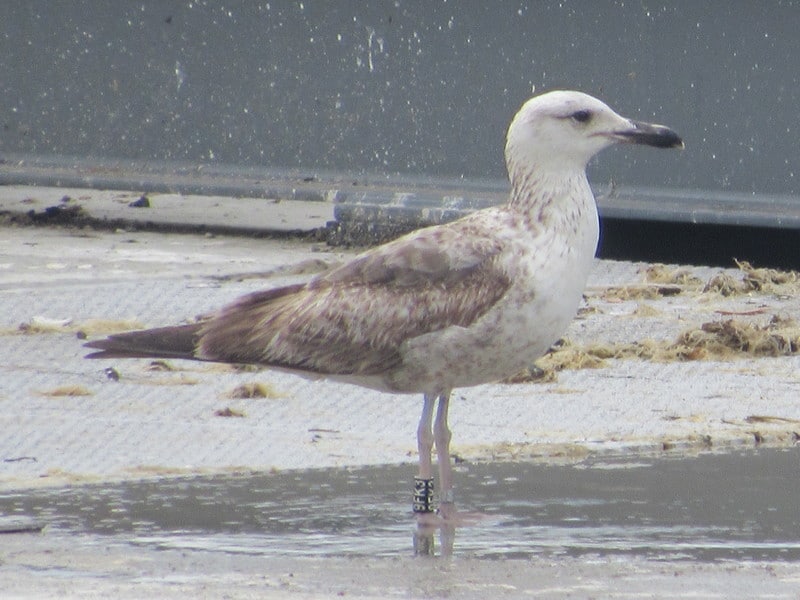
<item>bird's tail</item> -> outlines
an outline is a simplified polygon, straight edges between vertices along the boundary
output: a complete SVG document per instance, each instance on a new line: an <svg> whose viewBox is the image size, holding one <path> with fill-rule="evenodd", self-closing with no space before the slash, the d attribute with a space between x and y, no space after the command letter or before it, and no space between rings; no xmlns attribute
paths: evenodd
<svg viewBox="0 0 800 600"><path fill-rule="evenodd" d="M90 342L84 346L101 350L87 355L86 358L173 358L198 359L195 353L202 323L150 329L112 335L107 338Z"/></svg>

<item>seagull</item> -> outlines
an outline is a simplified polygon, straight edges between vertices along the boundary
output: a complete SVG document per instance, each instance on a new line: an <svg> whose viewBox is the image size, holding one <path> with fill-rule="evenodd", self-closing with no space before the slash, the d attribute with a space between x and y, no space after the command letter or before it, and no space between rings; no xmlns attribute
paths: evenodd
<svg viewBox="0 0 800 600"><path fill-rule="evenodd" d="M423 405L417 433L419 469L414 481L413 510L420 519L431 515L445 522L456 520L447 408L453 389L494 382L516 374L541 355L563 334L577 311L596 252L599 230L597 207L585 173L587 163L598 151L621 142L664 148L683 148L679 134L664 126L634 121L620 116L601 101L582 92L558 90L541 94L526 101L513 119L507 133L505 156L511 192L507 204L481 210L449 223L421 229L363 253L344 264L302 283L247 294L198 322L118 334L85 344L96 351L87 358L164 358L264 365L311 377L323 377L390 393L423 394ZM439 478L438 503L435 495L432 453L436 447Z"/></svg>

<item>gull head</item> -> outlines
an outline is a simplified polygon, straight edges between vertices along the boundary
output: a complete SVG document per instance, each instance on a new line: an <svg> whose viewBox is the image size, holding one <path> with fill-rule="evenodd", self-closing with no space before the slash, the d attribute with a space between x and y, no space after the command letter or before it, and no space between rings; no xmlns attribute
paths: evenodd
<svg viewBox="0 0 800 600"><path fill-rule="evenodd" d="M506 149L506 161L512 178L520 168L528 171L532 168L562 171L584 170L589 160L601 150L616 143L634 143L663 148L683 148L683 143L678 134L664 126L630 120L619 115L601 101L587 94L575 91L552 91L532 98L523 105L514 118L508 130Z"/></svg>

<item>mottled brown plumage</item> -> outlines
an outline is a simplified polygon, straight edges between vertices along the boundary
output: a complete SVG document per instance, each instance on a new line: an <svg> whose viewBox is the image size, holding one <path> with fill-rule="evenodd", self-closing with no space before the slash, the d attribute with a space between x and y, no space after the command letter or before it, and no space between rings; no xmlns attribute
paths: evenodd
<svg viewBox="0 0 800 600"><path fill-rule="evenodd" d="M421 479L431 481L431 452L435 437L442 483L441 501L445 517L452 515L452 498L447 417L449 394L454 387L475 385L512 375L543 353L562 333L575 314L592 262L598 239L598 216L584 167L599 150L621 141L661 147L681 147L680 137L665 127L634 122L619 116L600 101L579 92L556 91L529 100L516 115L508 131L505 155L512 187L508 205L476 212L458 221L418 231L360 255L348 263L306 283L247 295L197 324L120 334L86 344L100 351L90 357L156 356L275 366L308 375L321 375L386 391L424 393L425 399L418 435ZM423 497L416 505L423 512L430 507ZM436 424L431 434L434 405L438 399Z"/></svg>
<svg viewBox="0 0 800 600"><path fill-rule="evenodd" d="M314 278L310 282L248 294L197 324L118 334L86 345L105 351L92 354L92 358L157 356L237 363L256 363L298 370L320 375L375 376L400 367L403 341L453 326L468 327L492 307L512 283L496 259L503 247L497 240L479 238L469 235L471 229L469 219L453 227L424 229L364 254L346 264Z"/></svg>
<svg viewBox="0 0 800 600"><path fill-rule="evenodd" d="M382 247L313 280L306 286L295 286L284 293L280 290L253 294L224 309L202 328L197 355L207 359L231 362L253 362L298 369L326 375L377 375L398 367L402 359L400 352L404 340L452 326L468 327L491 307L508 289L511 282L494 260L501 248L490 240L474 240L459 234L458 228L426 230Z"/></svg>

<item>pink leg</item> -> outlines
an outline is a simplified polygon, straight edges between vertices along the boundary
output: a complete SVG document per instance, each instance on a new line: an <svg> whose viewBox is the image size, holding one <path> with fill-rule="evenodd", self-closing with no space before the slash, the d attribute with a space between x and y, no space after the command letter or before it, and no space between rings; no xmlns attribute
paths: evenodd
<svg viewBox="0 0 800 600"><path fill-rule="evenodd" d="M450 392L439 394L436 420L434 426L434 442L436 446L439 471L440 477L439 512L442 518L446 519L455 515L452 467L449 450L452 434L448 424L448 412Z"/></svg>
<svg viewBox="0 0 800 600"><path fill-rule="evenodd" d="M433 483L432 460L432 451L434 443L434 437L432 430L433 412L436 396L425 394L424 399L424 405L417 432L419 463L419 472L415 480L414 501L413 506L414 512L421 516L433 512Z"/></svg>
<svg viewBox="0 0 800 600"><path fill-rule="evenodd" d="M434 438L431 430L433 419L433 411L436 398L431 396L425 395L423 409L417 432L418 449L419 459L419 477L428 479L432 477L432 460L431 455L434 443Z"/></svg>

